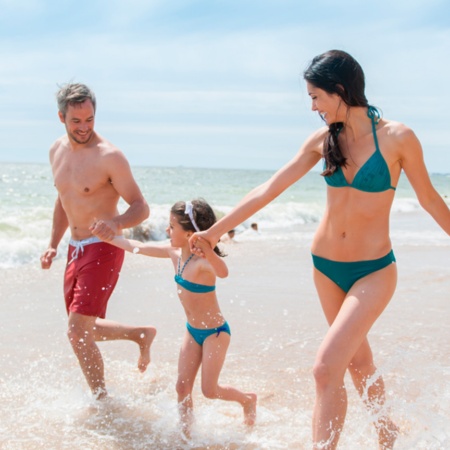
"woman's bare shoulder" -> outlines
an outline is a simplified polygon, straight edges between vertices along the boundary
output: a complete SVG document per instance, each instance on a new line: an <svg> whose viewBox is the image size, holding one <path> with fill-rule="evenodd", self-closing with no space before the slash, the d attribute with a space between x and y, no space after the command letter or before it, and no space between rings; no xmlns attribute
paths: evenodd
<svg viewBox="0 0 450 450"><path fill-rule="evenodd" d="M388 137L396 139L402 141L410 139L415 138L415 134L412 129L403 123L396 121L383 119L382 124L382 128L385 132Z"/></svg>

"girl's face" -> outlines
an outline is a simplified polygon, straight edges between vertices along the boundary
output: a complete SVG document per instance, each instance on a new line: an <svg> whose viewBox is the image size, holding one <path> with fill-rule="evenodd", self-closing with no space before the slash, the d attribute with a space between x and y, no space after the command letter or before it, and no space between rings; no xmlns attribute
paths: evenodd
<svg viewBox="0 0 450 450"><path fill-rule="evenodd" d="M345 104L338 94L331 94L307 82L307 90L312 102L312 111L317 111L322 118L323 118L327 125L338 122L344 122L346 111Z"/></svg>
<svg viewBox="0 0 450 450"><path fill-rule="evenodd" d="M166 231L169 236L172 247L180 248L184 246L188 243L189 239L193 233L192 231L188 231L184 230L180 224L176 215L172 214L171 213L170 218L169 225L166 230Z"/></svg>

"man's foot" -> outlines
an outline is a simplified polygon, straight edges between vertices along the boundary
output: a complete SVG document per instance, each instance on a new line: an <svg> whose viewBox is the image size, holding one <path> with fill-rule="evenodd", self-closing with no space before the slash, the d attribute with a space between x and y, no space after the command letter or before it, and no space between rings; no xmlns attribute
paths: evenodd
<svg viewBox="0 0 450 450"><path fill-rule="evenodd" d="M255 424L256 418L256 413L257 395L253 393L245 394L248 398L248 402L247 402L243 405L244 411L244 424L248 426L252 426Z"/></svg>
<svg viewBox="0 0 450 450"><path fill-rule="evenodd" d="M143 327L140 330L139 339L140 340L136 342L139 344L140 351L140 355L138 361L138 368L141 373L145 372L151 360L150 355L150 349L153 341L156 335L156 328L152 327Z"/></svg>
<svg viewBox="0 0 450 450"><path fill-rule="evenodd" d="M108 397L108 394L105 388L97 388L96 390L92 392L93 395L95 400L102 400Z"/></svg>

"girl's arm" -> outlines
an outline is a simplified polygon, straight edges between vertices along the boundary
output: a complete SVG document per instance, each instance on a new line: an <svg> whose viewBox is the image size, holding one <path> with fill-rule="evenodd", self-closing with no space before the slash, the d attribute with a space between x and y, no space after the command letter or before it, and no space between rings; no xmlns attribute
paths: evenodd
<svg viewBox="0 0 450 450"><path fill-rule="evenodd" d="M228 276L228 268L224 260L218 255L214 251L210 246L208 242L200 237L197 241L196 245L203 253L204 257L209 263L213 269L215 273L215 275L221 278L224 278Z"/></svg>
<svg viewBox="0 0 450 450"><path fill-rule="evenodd" d="M107 242L126 251L133 253L137 253L153 257L166 258L170 257L169 251L172 247L166 244L162 245L153 242L149 243L150 242L145 243L136 240L128 239L122 236L117 236L112 240Z"/></svg>
<svg viewBox="0 0 450 450"><path fill-rule="evenodd" d="M278 171L267 181L254 189L243 198L234 209L217 222L209 229L193 235L190 239L191 251L202 256L201 251L197 251L196 246L196 242L199 236L205 238L213 248L223 234L239 225L269 203L313 168L320 159L323 145L324 133L324 128L310 136L304 144L296 156L287 164Z"/></svg>
<svg viewBox="0 0 450 450"><path fill-rule="evenodd" d="M424 161L422 148L420 143L413 131L403 125L400 132L401 146L401 164L404 171L416 194L420 204L434 219L446 233L450 235L450 209L443 199L435 189L432 184Z"/></svg>

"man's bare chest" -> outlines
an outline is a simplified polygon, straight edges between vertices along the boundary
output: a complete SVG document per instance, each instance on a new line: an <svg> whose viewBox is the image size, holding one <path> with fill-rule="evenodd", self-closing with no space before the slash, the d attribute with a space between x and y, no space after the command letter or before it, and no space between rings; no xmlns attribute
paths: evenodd
<svg viewBox="0 0 450 450"><path fill-rule="evenodd" d="M80 164L75 161L69 160L57 162L53 167L54 183L59 193L63 195L67 193L78 193L84 195L91 195L101 189L111 187L111 181L107 173L102 166L95 161L87 163Z"/></svg>

